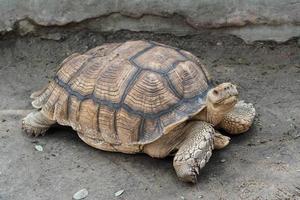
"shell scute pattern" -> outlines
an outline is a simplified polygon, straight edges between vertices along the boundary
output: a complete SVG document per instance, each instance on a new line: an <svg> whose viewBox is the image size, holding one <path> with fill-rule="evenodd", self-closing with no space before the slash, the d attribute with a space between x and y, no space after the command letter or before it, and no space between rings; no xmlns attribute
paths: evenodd
<svg viewBox="0 0 300 200"><path fill-rule="evenodd" d="M84 136L108 142L112 144L142 144L149 143L157 139L177 125L200 111L204 105L203 100L210 86L207 72L200 67L191 56L178 49L157 43L144 41L131 41L120 44L116 44L97 47L81 55L76 55L63 63L54 80L55 88L56 96L62 88L68 97L61 100L54 95L50 95L51 102L44 108L49 110L59 101L63 101L63 112L69 114L54 116L57 120L63 121L66 125L70 125Z"/></svg>

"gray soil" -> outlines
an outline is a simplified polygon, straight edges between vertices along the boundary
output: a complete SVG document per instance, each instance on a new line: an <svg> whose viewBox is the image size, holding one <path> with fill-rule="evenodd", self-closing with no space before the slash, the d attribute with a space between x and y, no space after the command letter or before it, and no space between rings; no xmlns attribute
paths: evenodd
<svg viewBox="0 0 300 200"><path fill-rule="evenodd" d="M149 199L275 199L300 199L300 56L300 48L295 39L283 44L257 42L249 46L241 40L233 36L206 33L185 37L179 37L163 34L120 32L113 34L102 34L85 31L74 32L61 31L54 33L45 33L39 36L28 36L24 37L6 36L0 40L0 189L0 199L6 200L31 199L71 199L74 193L85 187L89 192L87 199L126 199L130 200ZM123 41L142 38L153 40L191 51L206 63L216 83L231 81L239 86L241 99L254 103L258 113L252 129L244 134L232 137L231 144L223 150L214 151L211 159L200 175L198 184L194 185L183 183L178 180L172 166L172 158L154 159L144 154L130 155L106 152L90 147L80 140L74 131L69 128L57 127L51 129L44 137L30 138L22 133L20 120L32 109L29 96L31 92L39 89L53 77L59 63L67 56L74 52L81 52L106 42ZM37 144L42 145L44 149L41 153L33 147ZM120 196L115 198L114 193L122 189L126 191Z"/></svg>

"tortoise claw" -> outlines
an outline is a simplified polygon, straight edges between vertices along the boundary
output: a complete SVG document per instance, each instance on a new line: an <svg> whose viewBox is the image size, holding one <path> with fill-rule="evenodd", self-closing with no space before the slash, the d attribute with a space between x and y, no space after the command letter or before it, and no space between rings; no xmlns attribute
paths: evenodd
<svg viewBox="0 0 300 200"><path fill-rule="evenodd" d="M22 131L27 135L31 137L37 137L41 135L45 135L46 130L42 128L36 128L31 126L27 124L26 123L23 118L22 123Z"/></svg>
<svg viewBox="0 0 300 200"><path fill-rule="evenodd" d="M196 183L197 181L197 177L199 174L200 170L198 166L196 165L191 165L185 162L177 163L175 161L174 165L176 166L176 172L180 180L184 181L185 182L189 182Z"/></svg>

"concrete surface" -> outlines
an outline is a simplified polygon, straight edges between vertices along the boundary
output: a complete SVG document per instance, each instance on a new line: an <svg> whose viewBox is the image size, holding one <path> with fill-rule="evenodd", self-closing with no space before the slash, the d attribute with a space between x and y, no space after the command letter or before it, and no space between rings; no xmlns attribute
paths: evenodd
<svg viewBox="0 0 300 200"><path fill-rule="evenodd" d="M227 32L238 36L249 42L257 40L273 40L281 42L285 41L291 38L300 36L300 0L231 0L227 1L219 0L166 0L162 1L158 0L133 0L129 1L119 0L89 0L85 1L77 0L29 0L25 1L19 0L0 0L0 33L15 31L24 34L31 32L35 33L39 28L47 26L62 26L67 25L85 27L93 30L108 31L128 30L135 31L152 31L162 33L172 33L178 35L182 35L193 34L208 29L217 29L222 32Z"/></svg>
<svg viewBox="0 0 300 200"><path fill-rule="evenodd" d="M12 36L0 39L0 180L0 200L50 200L71 199L74 193L85 187L90 192L86 200L105 199L120 199L124 200L157 199L171 200L216 199L260 199L300 199L300 127L300 49L296 39L283 44L257 42L249 46L236 37L219 34L201 34L193 36L177 37L165 34L118 32L109 36L86 31L78 32L58 32L38 37L29 36L20 38ZM254 103L258 114L252 129L243 135L233 137L230 145L222 151L214 151L210 161L201 173L198 184L192 185L180 182L177 178L172 166L172 159L153 159L143 154L131 155L105 152L94 149L83 143L70 128L52 128L44 137L30 138L21 133L20 121L31 108L29 94L42 87L54 74L59 63L68 55L74 52L81 52L105 42L122 41L141 38L153 40L188 50L203 59L211 73L218 82L231 81L237 84L241 92L241 98ZM33 147L37 144L42 145L44 149L41 153ZM115 198L114 193L122 189L126 191L120 196Z"/></svg>

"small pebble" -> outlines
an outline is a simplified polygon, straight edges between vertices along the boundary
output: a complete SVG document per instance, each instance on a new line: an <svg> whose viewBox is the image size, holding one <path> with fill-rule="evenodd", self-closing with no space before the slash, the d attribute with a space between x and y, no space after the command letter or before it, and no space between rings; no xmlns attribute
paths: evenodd
<svg viewBox="0 0 300 200"><path fill-rule="evenodd" d="M221 159L220 162L223 163L227 161L225 159Z"/></svg>
<svg viewBox="0 0 300 200"><path fill-rule="evenodd" d="M199 195L198 197L199 199L203 198L203 195Z"/></svg>
<svg viewBox="0 0 300 200"><path fill-rule="evenodd" d="M300 137L300 133L299 135L296 135L292 138L296 139Z"/></svg>
<svg viewBox="0 0 300 200"><path fill-rule="evenodd" d="M73 195L73 199L78 200L80 200L85 198L88 196L88 192L87 189L83 188L85 189L82 189L78 191Z"/></svg>
<svg viewBox="0 0 300 200"><path fill-rule="evenodd" d="M118 191L114 194L115 196L116 197L117 197L123 194L124 190L120 190Z"/></svg>
<svg viewBox="0 0 300 200"><path fill-rule="evenodd" d="M183 196L179 197L183 200L185 200L185 197Z"/></svg>
<svg viewBox="0 0 300 200"><path fill-rule="evenodd" d="M35 145L35 149L38 151L42 152L43 151L43 147L40 145Z"/></svg>
<svg viewBox="0 0 300 200"><path fill-rule="evenodd" d="M297 169L299 170L295 170L298 172L300 172L300 169Z"/></svg>
<svg viewBox="0 0 300 200"><path fill-rule="evenodd" d="M266 143L268 141L266 140L259 140L258 142L262 144Z"/></svg>
<svg viewBox="0 0 300 200"><path fill-rule="evenodd" d="M221 46L222 44L222 42L217 42L217 46Z"/></svg>
<svg viewBox="0 0 300 200"><path fill-rule="evenodd" d="M58 41L63 39L62 35L58 33L50 33L45 35L39 36L43 39L50 40Z"/></svg>

